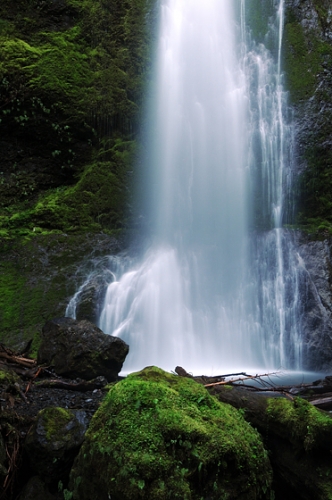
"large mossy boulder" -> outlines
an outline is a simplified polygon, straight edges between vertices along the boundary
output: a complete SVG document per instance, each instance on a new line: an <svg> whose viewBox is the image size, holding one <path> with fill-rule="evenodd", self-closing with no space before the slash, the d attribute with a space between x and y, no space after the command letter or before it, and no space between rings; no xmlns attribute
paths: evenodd
<svg viewBox="0 0 332 500"><path fill-rule="evenodd" d="M79 377L88 380L101 376L106 377L108 381L115 381L120 371L129 349L128 345L123 340L106 334L92 323L86 320L79 321L66 317L53 319L47 322L42 330L42 339L38 354L38 362L41 364L46 363L53 366L57 374L73 378Z"/></svg>
<svg viewBox="0 0 332 500"><path fill-rule="evenodd" d="M158 500L174 499L189 500L202 500L238 499L247 500L270 499L271 471L269 460L259 435L243 418L241 414L229 405L220 403L195 381L169 374L155 367L149 367L138 373L132 374L112 388L92 420L83 445L72 469L70 483L74 500L137 500L141 499Z"/></svg>

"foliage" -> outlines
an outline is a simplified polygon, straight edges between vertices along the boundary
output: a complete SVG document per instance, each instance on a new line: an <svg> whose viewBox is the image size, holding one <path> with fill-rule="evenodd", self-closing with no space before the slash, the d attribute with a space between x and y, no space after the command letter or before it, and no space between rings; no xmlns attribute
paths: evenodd
<svg viewBox="0 0 332 500"><path fill-rule="evenodd" d="M197 500L202 498L219 499L241 498L246 499L270 498L271 473L267 456L257 432L247 424L236 410L219 402L208 394L207 390L192 380L171 375L155 367L150 367L129 376L110 390L102 406L93 417L83 446L71 474L71 482L74 498L107 500L109 494L114 499L188 499ZM74 484L76 477L82 477L82 481L77 488Z"/></svg>

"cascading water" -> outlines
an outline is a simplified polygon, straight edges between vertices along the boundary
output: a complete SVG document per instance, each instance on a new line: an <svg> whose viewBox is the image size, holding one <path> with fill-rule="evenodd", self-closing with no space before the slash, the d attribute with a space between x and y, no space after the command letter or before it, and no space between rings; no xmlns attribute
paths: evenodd
<svg viewBox="0 0 332 500"><path fill-rule="evenodd" d="M281 49L284 1L278 2L278 11L269 27L269 37L275 34L276 58L262 45L252 41L245 20L245 0L161 0L160 24L156 72L155 98L149 118L151 125L149 132L149 216L153 242L142 260L109 285L99 326L107 333L120 336L131 346L125 369L134 370L153 364L169 369L182 364L187 370L199 373L251 367L299 367L301 360L300 343L295 321L299 312L297 258L288 234L281 227L284 216L285 196L290 178L290 147L293 129L287 119L286 95L282 88ZM236 11L241 11L241 20L236 21Z"/></svg>

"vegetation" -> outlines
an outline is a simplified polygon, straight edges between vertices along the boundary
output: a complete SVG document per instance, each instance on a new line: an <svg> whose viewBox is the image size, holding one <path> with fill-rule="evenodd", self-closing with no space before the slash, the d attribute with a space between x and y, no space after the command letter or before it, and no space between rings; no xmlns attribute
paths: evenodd
<svg viewBox="0 0 332 500"><path fill-rule="evenodd" d="M331 455L332 439L332 419L329 413L317 409L304 399L296 397L292 400L284 397L278 397L268 398L240 388L232 387L231 390L219 385L208 388L210 392L222 402L230 404L241 411L247 421L259 431L269 452L269 457L273 470L274 483L273 483L277 498L290 498L326 500L332 499Z"/></svg>
<svg viewBox="0 0 332 500"><path fill-rule="evenodd" d="M109 247L101 233L118 236L128 228L132 201L131 188L136 179L135 167L138 163L138 128L145 90L149 77L151 42L155 21L154 0L57 0L50 2L42 0L2 0L0 5L0 143L2 154L0 160L0 322L1 326L0 339L15 348L33 338L33 352L37 351L41 327L50 317L64 314L66 303L77 287L76 272L80 262L94 250L95 241L103 241L103 251L108 253Z"/></svg>
<svg viewBox="0 0 332 500"><path fill-rule="evenodd" d="M71 472L71 486L73 498L106 500L109 494L114 500L165 499L198 500L203 498L218 499L249 499L270 498L271 472L268 458L258 434L234 408L219 402L207 393L205 388L190 379L174 376L154 367L150 367L129 376L110 390L101 407L93 417L82 448Z"/></svg>
<svg viewBox="0 0 332 500"><path fill-rule="evenodd" d="M0 121L1 143L5 154L0 160L0 237L31 236L40 232L100 230L116 231L125 228L130 200L130 177L135 161L136 137L150 61L150 50L154 21L153 0L120 1L58 0L52 4L38 0L4 0L0 7Z"/></svg>
<svg viewBox="0 0 332 500"><path fill-rule="evenodd" d="M332 80L328 69L332 63L332 46L330 38L326 34L331 28L328 19L328 2L324 1L314 2L317 19L307 26L300 22L293 10L288 10L286 18L285 33L285 70L291 99L303 117L301 125L304 143L301 151L307 168L300 176L298 189L299 193L299 216L298 221L301 227L310 232L325 237L332 234L332 152L331 145L332 137L331 86Z"/></svg>

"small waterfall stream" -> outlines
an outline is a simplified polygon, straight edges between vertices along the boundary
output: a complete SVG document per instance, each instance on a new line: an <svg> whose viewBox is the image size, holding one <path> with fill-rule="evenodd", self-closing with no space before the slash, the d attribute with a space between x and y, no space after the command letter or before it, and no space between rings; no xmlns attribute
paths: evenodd
<svg viewBox="0 0 332 500"><path fill-rule="evenodd" d="M298 291L301 271L290 234L281 227L287 217L286 202L291 184L293 130L283 83L281 61L284 1L275 1L276 11L267 22L266 35L273 47L272 52L251 38L245 0L160 0L160 23L155 74L155 97L149 113L149 154L146 193L149 208L147 216L152 234L152 243L146 254L109 285L99 325L106 333L120 336L131 346L124 370L131 371L153 364L169 370L182 364L188 371L206 373L255 368L301 368L301 343L296 321L301 309Z"/></svg>

